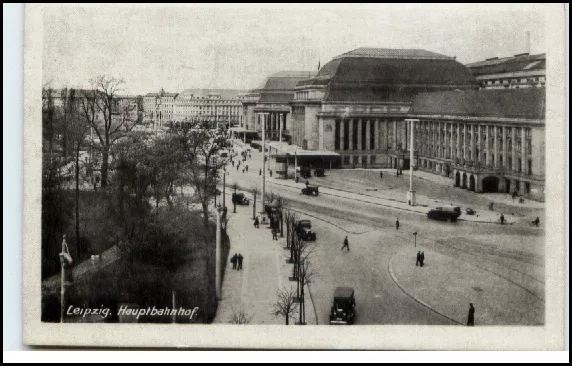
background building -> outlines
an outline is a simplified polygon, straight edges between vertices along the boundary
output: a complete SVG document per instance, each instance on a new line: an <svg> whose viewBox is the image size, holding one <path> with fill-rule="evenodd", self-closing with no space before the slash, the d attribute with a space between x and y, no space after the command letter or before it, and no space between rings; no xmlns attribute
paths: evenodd
<svg viewBox="0 0 572 366"><path fill-rule="evenodd" d="M510 57L500 58L497 57L466 65L476 78L483 89L512 89L538 87L545 87L546 77L546 54L531 55L527 52Z"/></svg>
<svg viewBox="0 0 572 366"><path fill-rule="evenodd" d="M280 130L282 130L282 138L287 141L292 141L292 135L293 131L291 122L292 108L290 103L294 97L296 84L301 81L315 76L316 72L300 71L282 71L269 76L259 87L250 91L242 103L243 107L244 122L242 126L246 131L251 131L262 132L262 123L266 121L265 131L267 132L267 138L274 140L278 140L280 135Z"/></svg>
<svg viewBox="0 0 572 366"><path fill-rule="evenodd" d="M399 49L359 48L338 56L323 66L315 77L298 83L292 104L292 142L305 149L334 151L341 155L340 167L379 167L408 168L409 161L407 152L408 148L407 127L404 122L414 97L421 92L452 90L478 89L478 84L467 68L450 57L419 49Z"/></svg>
<svg viewBox="0 0 572 366"><path fill-rule="evenodd" d="M544 200L545 158L545 90L541 88L518 90L498 90L460 91L425 93L418 95L414 100L408 116L420 119L415 125L415 166L422 170L451 177L455 186L478 192L499 192L514 193L539 200Z"/></svg>

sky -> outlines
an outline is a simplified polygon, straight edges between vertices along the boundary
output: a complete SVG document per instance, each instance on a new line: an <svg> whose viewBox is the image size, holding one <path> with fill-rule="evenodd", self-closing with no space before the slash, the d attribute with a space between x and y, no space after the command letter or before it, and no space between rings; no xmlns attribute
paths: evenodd
<svg viewBox="0 0 572 366"><path fill-rule="evenodd" d="M235 5L231 4L169 5L108 5L102 6L49 6L44 9L43 36L43 82L56 87L87 87L91 78L104 73L125 80L123 92L127 94L145 94L163 89L176 93L188 88L252 89L260 85L269 74L285 70L316 71L319 63L323 65L336 56L359 47L404 48L420 48L454 57L464 64L492 57L503 57L526 52L526 31L531 32L531 54L545 53L545 16L541 5L521 4L511 5L448 5L444 4L410 5L315 4L311 5Z"/></svg>

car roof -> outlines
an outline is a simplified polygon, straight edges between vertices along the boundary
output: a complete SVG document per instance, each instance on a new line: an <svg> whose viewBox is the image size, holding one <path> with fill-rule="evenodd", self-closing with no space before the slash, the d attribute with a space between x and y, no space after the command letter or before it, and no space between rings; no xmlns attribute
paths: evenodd
<svg viewBox="0 0 572 366"><path fill-rule="evenodd" d="M350 287L337 287L334 292L334 298L348 298L354 295L354 289Z"/></svg>

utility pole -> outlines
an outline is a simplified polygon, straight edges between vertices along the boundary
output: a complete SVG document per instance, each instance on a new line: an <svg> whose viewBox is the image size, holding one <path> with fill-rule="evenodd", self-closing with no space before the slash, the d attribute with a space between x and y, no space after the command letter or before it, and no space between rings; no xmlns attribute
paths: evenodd
<svg viewBox="0 0 572 366"><path fill-rule="evenodd" d="M413 177L414 155L414 131L416 119L406 119L406 122L410 122L410 179L410 188L407 195L408 202L410 206L416 206L416 193L413 187Z"/></svg>
<svg viewBox="0 0 572 366"><path fill-rule="evenodd" d="M223 170L223 195L222 199L223 201L222 205L224 209L226 203L225 188L226 187L225 184L226 171L226 167L224 165Z"/></svg>
<svg viewBox="0 0 572 366"><path fill-rule="evenodd" d="M221 211L217 207L216 212L217 217L216 228L216 236L215 259L216 263L215 266L215 280L216 296L219 301L221 298Z"/></svg>
<svg viewBox="0 0 572 366"><path fill-rule="evenodd" d="M265 171L266 165L266 160L265 147L266 149L265 140L265 131L266 119L267 113L262 113L263 118L262 125L262 179L262 197L261 199L263 212L265 207L264 203L265 199L265 181L266 169Z"/></svg>
<svg viewBox="0 0 572 366"><path fill-rule="evenodd" d="M294 180L296 180L297 174L297 150L295 150L295 160L294 169L295 167L294 172Z"/></svg>

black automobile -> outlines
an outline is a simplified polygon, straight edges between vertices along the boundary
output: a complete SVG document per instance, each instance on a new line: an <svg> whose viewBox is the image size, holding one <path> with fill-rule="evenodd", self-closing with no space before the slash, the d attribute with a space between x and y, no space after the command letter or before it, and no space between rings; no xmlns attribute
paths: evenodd
<svg viewBox="0 0 572 366"><path fill-rule="evenodd" d="M300 174L302 177L302 178L306 179L311 177L311 169L308 167L303 166L301 167L300 168Z"/></svg>
<svg viewBox="0 0 572 366"><path fill-rule="evenodd" d="M233 204L242 205L249 205L249 199L245 197L244 193L233 193L232 196L232 202Z"/></svg>
<svg viewBox="0 0 572 366"><path fill-rule="evenodd" d="M308 195L317 196L319 195L319 191L318 186L316 186L308 185L308 186L301 189L301 194Z"/></svg>
<svg viewBox="0 0 572 366"><path fill-rule="evenodd" d="M470 208L466 208L465 213L468 215L475 215L476 211L474 209Z"/></svg>
<svg viewBox="0 0 572 366"><path fill-rule="evenodd" d="M426 216L430 219L438 220L455 222L461 214L461 209L457 206L445 206L441 207L437 207L429 210Z"/></svg>
<svg viewBox="0 0 572 366"><path fill-rule="evenodd" d="M355 304L354 289L350 287L337 287L334 292L333 299L333 304L331 308L330 317L330 325L344 325L353 324L355 319Z"/></svg>
<svg viewBox="0 0 572 366"><path fill-rule="evenodd" d="M314 175L317 177L324 177L325 175L325 169L323 168L316 168L314 171Z"/></svg>
<svg viewBox="0 0 572 366"><path fill-rule="evenodd" d="M309 220L299 220L295 222L295 230L301 240L310 241L315 241L316 239L316 234L312 229L311 221Z"/></svg>

